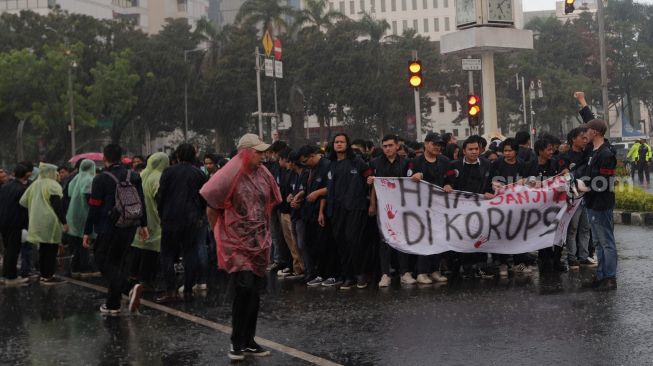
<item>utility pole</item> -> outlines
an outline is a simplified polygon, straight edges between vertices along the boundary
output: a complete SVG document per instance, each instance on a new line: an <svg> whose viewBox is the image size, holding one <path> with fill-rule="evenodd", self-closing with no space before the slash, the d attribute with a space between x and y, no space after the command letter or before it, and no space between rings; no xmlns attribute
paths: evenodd
<svg viewBox="0 0 653 366"><path fill-rule="evenodd" d="M414 99L415 107L416 129L416 135L417 141L422 141L422 127L421 118L420 97L419 88L414 88ZM412 50L412 56L413 60L418 60L418 54L416 50Z"/></svg>
<svg viewBox="0 0 653 366"><path fill-rule="evenodd" d="M73 61L69 61L68 68L68 94L69 104L70 122L71 144L71 155L74 156L76 155L76 132L74 113L74 104L72 82L72 75Z"/></svg>
<svg viewBox="0 0 653 366"><path fill-rule="evenodd" d="M262 111L261 88L261 75L260 77L261 70L259 50L258 46L255 49L255 63L256 67L255 67L257 75L257 93L258 115L258 126L259 138L263 141L263 128Z"/></svg>
<svg viewBox="0 0 653 366"><path fill-rule="evenodd" d="M609 137L610 133L609 106L608 90L607 69L605 42L605 20L603 0L597 0L597 6L598 10L597 14L599 27L599 43L600 55L601 77L602 100L604 115L604 120L608 123L608 128L605 137Z"/></svg>
<svg viewBox="0 0 653 366"><path fill-rule="evenodd" d="M188 119L188 82L189 76L188 72L185 78L184 91L184 142L188 142L188 134L189 130ZM194 49L188 50L184 50L184 64L186 65L188 57L188 53L201 51L205 51L207 48L198 47Z"/></svg>

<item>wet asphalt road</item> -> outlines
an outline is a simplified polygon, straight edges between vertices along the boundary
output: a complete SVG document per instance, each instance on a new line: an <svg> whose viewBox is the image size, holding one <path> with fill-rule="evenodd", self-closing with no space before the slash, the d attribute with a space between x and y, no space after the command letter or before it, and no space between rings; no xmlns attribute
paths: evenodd
<svg viewBox="0 0 653 366"><path fill-rule="evenodd" d="M511 364L653 365L653 265L653 229L617 226L616 233L619 256L619 289L613 292L597 293L580 286L593 274L590 269L559 275L487 280L457 280L448 285L405 288L395 282L390 289L340 290L325 288L307 288L298 282L272 279L263 298L257 336L345 365L494 365ZM97 312L104 297L101 293L69 283L52 288L33 285L17 288L0 288L0 365L227 365L228 334L145 307L141 315L104 319ZM227 283L222 276L212 278L211 289L191 303L174 304L173 308L225 325L230 325L230 307L225 295ZM274 350L272 356L240 363L244 365L306 365L310 363Z"/></svg>

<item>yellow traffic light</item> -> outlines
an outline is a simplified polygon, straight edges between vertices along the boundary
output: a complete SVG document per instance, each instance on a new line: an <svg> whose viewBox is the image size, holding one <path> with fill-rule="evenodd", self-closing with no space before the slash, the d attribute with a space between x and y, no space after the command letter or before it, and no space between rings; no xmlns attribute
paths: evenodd
<svg viewBox="0 0 653 366"><path fill-rule="evenodd" d="M469 95L467 101L468 107L467 112L468 110L468 120L470 127L478 127L480 123L481 105L481 101L479 96L475 95Z"/></svg>
<svg viewBox="0 0 653 366"><path fill-rule="evenodd" d="M408 63L409 77L409 82L410 86L416 89L420 88L423 84L422 71L421 61L417 60L413 60Z"/></svg>

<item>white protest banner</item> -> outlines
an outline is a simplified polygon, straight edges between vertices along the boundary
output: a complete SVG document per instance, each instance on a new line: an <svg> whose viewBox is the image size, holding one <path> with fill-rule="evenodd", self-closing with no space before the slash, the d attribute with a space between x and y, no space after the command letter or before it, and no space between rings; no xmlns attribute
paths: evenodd
<svg viewBox="0 0 653 366"><path fill-rule="evenodd" d="M504 186L493 199L487 200L481 195L456 191L447 194L439 187L422 181L417 183L407 178L375 178L374 186L378 200L378 222L385 241L397 250L411 254L428 255L451 251L471 253L478 252L505 254L519 254L562 244L565 239L568 223L581 202L577 200L572 204L567 204L566 183L562 175L543 181L540 189L516 184Z"/></svg>

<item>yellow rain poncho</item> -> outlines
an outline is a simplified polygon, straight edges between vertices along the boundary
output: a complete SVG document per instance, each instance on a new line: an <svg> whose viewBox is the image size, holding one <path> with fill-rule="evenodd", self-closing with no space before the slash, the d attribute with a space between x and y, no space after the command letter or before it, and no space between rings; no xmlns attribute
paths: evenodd
<svg viewBox="0 0 653 366"><path fill-rule="evenodd" d="M96 167L93 161L86 159L81 163L79 172L68 185L68 191L70 198L70 202L66 216L66 220L69 227L68 235L80 238L83 237L85 224L89 210L89 205L86 195L91 193L91 187L95 172Z"/></svg>
<svg viewBox="0 0 653 366"><path fill-rule="evenodd" d="M63 227L50 203L50 197L57 196L63 199L63 193L61 185L57 181L57 167L51 164L41 163L39 166L39 174L38 179L31 184L21 198L19 203L28 209L29 223L27 241L31 243L41 243L60 244L63 231Z"/></svg>
<svg viewBox="0 0 653 366"><path fill-rule="evenodd" d="M149 240L142 241L137 234L134 240L132 246L142 249L159 252L161 241L161 225L156 203L156 197L159 187L160 178L163 172L169 165L169 158L165 153L159 152L149 157L146 168L140 173L142 182L148 224Z"/></svg>

